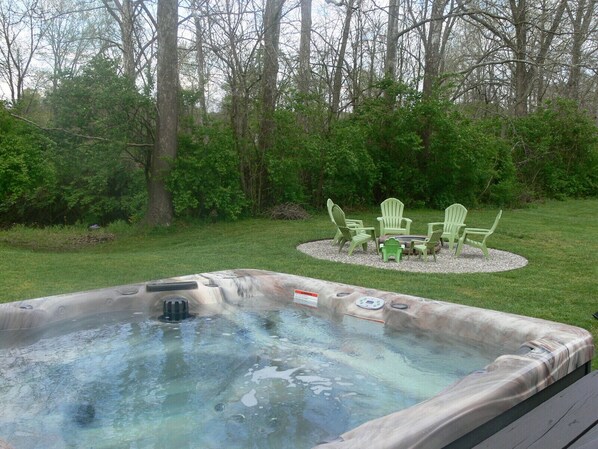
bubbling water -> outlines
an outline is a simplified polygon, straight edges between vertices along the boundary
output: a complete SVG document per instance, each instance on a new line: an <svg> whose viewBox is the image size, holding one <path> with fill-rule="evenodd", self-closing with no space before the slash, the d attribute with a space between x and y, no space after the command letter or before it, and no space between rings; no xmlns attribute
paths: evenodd
<svg viewBox="0 0 598 449"><path fill-rule="evenodd" d="M138 316L114 317L92 328L70 329L28 345L0 349L0 399L3 404L0 414L0 437L20 449L58 449L80 447L99 449L146 448L310 448L320 442L332 440L344 432L366 421L413 405L434 395L469 373L483 367L501 353L499 348L486 348L387 329L383 325L349 317L328 319L302 309L288 309L273 311L241 311L173 323L163 323Z"/></svg>

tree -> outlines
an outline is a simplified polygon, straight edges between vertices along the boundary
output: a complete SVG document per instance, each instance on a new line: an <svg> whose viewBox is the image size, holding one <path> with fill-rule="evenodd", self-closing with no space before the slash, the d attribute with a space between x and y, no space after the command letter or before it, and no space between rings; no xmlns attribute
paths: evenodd
<svg viewBox="0 0 598 449"><path fill-rule="evenodd" d="M538 8L524 0L511 0L506 8L501 2L488 4L488 9L483 11L461 2L461 6L468 14L468 20L473 20L484 28L480 31L484 36L489 32L491 37L485 37L494 43L494 51L487 53L485 57L494 56L498 54L504 56L503 60L495 63L507 64L511 72L513 113L517 116L523 116L528 114L532 92L535 86L542 86L547 59L550 55L550 50L564 13L568 0L559 0L544 3ZM540 87L537 91L537 98L541 101L544 89ZM503 54L502 48L508 49L509 54Z"/></svg>
<svg viewBox="0 0 598 449"><path fill-rule="evenodd" d="M45 130L50 134L60 150L55 152L49 160L56 166L59 192L55 206L61 223L73 223L77 221L105 224L117 219L134 220L141 216L147 203L146 189L148 185L150 158L155 128L155 107L152 99L139 93L132 81L120 73L117 62L98 55L82 68L81 73L59 79L58 88L47 95L45 104L51 108L52 128Z"/></svg>
<svg viewBox="0 0 598 449"><path fill-rule="evenodd" d="M327 0L328 2L333 3L339 6L346 6L345 14L341 36L340 46L336 58L334 69L332 92L332 98L330 106L330 122L337 118L340 110L340 104L343 76L343 67L345 63L345 55L350 31L351 21L353 13L356 8L355 3L361 0L343 0L337 3L332 0Z"/></svg>
<svg viewBox="0 0 598 449"><path fill-rule="evenodd" d="M56 183L56 169L49 156L55 149L55 144L38 130L30 125L13 119L4 107L0 104L0 224L4 225L22 222L27 220L44 224L52 221L51 204L57 194Z"/></svg>
<svg viewBox="0 0 598 449"><path fill-rule="evenodd" d="M52 90L56 90L60 78L66 75L74 75L86 56L90 54L93 47L93 35L92 30L94 23L91 18L90 9L74 1L68 0L57 0L52 5L51 15L48 20L44 40L51 59L51 70Z"/></svg>
<svg viewBox="0 0 598 449"><path fill-rule="evenodd" d="M596 7L598 4L595 0L578 0L576 6L571 3L567 3L567 12L572 25L572 32L573 36L571 46L571 59L567 83L567 93L568 97L576 101L581 101L580 84L583 60L583 47L590 35L590 26L594 17L595 19L597 14Z"/></svg>
<svg viewBox="0 0 598 449"><path fill-rule="evenodd" d="M135 48L134 41L134 34L135 20L138 10L135 6L135 2L131 0L112 0L102 0L107 10L117 23L119 27L122 42L121 47L123 59L123 67L125 76L134 81L136 77Z"/></svg>
<svg viewBox="0 0 598 449"><path fill-rule="evenodd" d="M211 32L207 36L209 49L214 56L213 63L217 64L225 80L223 87L226 93L223 109L230 121L233 132L235 149L239 159L239 172L243 193L253 205L258 195L259 175L258 155L256 154L255 135L251 129L252 107L257 101L261 73L258 66L257 55L264 31L261 21L256 20L255 13L260 7L252 0L241 1L211 2L206 3L208 21Z"/></svg>
<svg viewBox="0 0 598 449"><path fill-rule="evenodd" d="M10 91L11 104L16 105L21 98L26 87L26 80L30 73L35 55L38 50L44 33L43 20L39 20L44 16L39 0L28 0L21 2L12 2L0 1L0 57L0 76L7 85Z"/></svg>
<svg viewBox="0 0 598 449"><path fill-rule="evenodd" d="M424 76L423 83L423 96L429 99L432 95L434 86L438 79L442 62L444 56L442 52L442 35L444 20L444 10L448 3L448 0L432 0L430 20L428 24L428 33L425 42Z"/></svg>
<svg viewBox="0 0 598 449"><path fill-rule="evenodd" d="M153 87L152 62L155 56L154 45L156 38L157 23L147 1L131 0L101 0L106 9L118 26L120 37L120 42L114 43L118 48L122 55L124 74L135 82L140 75L146 75L142 80L145 84L145 90L150 91Z"/></svg>
<svg viewBox="0 0 598 449"><path fill-rule="evenodd" d="M266 165L266 153L272 148L275 128L274 115L277 95L278 51L280 32L280 24L284 0L267 0L264 15L264 57L262 77L262 85L261 112L258 143L259 154L258 159L258 184L256 189L257 197L254 205L259 210L262 204L262 197L267 178Z"/></svg>
<svg viewBox="0 0 598 449"><path fill-rule="evenodd" d="M146 220L150 226L167 226L171 224L173 217L173 207L171 195L166 186L166 179L171 169L171 165L176 157L177 147L178 113L178 92L179 88L177 47L178 7L177 0L159 0L157 16L158 32L157 85L157 131L155 147L152 153L149 184L148 190L149 198L148 210Z"/></svg>

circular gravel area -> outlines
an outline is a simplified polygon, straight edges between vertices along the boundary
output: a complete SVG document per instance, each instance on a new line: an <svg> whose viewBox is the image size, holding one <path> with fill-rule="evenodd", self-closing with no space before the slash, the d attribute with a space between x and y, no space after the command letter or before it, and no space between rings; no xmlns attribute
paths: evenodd
<svg viewBox="0 0 598 449"><path fill-rule="evenodd" d="M513 253L489 248L489 260L485 259L480 249L465 245L459 257L454 257L454 250L450 251L446 243L437 254L437 261L430 255L427 262L417 256L404 257L399 263L392 259L385 263L380 255L376 254L373 241L368 243L368 249L365 253L360 246L356 248L351 256L348 255L348 244L346 244L339 254L338 246L333 246L330 240L320 240L300 244L296 249L315 258L343 263L367 266L384 269L412 272L435 273L470 273L507 271L521 268L527 265L527 259Z"/></svg>

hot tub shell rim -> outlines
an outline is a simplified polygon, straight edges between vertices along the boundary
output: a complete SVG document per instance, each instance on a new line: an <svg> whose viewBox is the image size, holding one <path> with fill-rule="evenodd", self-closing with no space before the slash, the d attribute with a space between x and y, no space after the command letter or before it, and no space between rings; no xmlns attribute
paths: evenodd
<svg viewBox="0 0 598 449"><path fill-rule="evenodd" d="M482 370L472 373L438 395L417 405L365 423L345 433L336 441L319 445L319 449L375 447L404 448L410 447L441 448L567 376L590 364L594 349L591 334L580 328L553 322L395 293L292 275L259 270L239 269L184 276L149 282L27 300L0 305L0 331L42 330L46 326L79 317L118 309L145 313L154 316L161 312L162 298L172 294L173 290L148 292L148 285L196 281L197 289L179 291L190 299L190 311L216 310L220 307L268 302L292 304L296 290L315 292L318 296L318 309L337 314L346 314L383 323L397 328L406 327L427 332L437 332L489 341L503 340L513 346L528 347L527 353L502 355ZM379 310L363 310L353 303L360 296L375 296L386 300L386 306ZM393 309L390 305L395 302L406 304L408 309ZM460 425L453 423L456 416Z"/></svg>

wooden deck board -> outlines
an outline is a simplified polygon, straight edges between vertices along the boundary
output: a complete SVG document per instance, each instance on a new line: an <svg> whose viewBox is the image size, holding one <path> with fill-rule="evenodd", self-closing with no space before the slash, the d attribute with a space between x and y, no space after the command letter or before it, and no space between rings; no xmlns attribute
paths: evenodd
<svg viewBox="0 0 598 449"><path fill-rule="evenodd" d="M523 416L476 446L475 449L562 449L567 447L579 449L598 448L598 370L585 376L581 379L563 390Z"/></svg>
<svg viewBox="0 0 598 449"><path fill-rule="evenodd" d="M594 426L588 432L583 435L576 441L570 446L570 449L594 449L598 448L598 416L597 420Z"/></svg>

